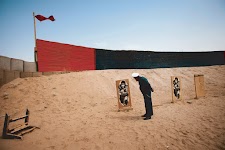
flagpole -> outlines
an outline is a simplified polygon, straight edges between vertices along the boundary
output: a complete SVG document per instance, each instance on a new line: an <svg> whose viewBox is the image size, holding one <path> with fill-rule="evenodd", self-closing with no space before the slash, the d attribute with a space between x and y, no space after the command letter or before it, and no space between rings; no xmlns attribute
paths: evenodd
<svg viewBox="0 0 225 150"><path fill-rule="evenodd" d="M37 60L38 62L37 57L37 49L36 45L37 47L36 40L36 24L35 13L33 12L34 28L34 41L35 45L34 50L34 58L36 65L36 71L38 71L38 65Z"/></svg>
<svg viewBox="0 0 225 150"><path fill-rule="evenodd" d="M35 13L33 11L33 15L34 25L34 35L35 45L35 49L36 47L36 26Z"/></svg>

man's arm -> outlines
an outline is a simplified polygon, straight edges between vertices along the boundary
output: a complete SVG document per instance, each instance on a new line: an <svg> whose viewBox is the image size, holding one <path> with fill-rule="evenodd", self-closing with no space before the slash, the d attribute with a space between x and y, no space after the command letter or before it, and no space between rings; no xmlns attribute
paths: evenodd
<svg viewBox="0 0 225 150"><path fill-rule="evenodd" d="M153 93L154 91L154 90L151 86L149 82L150 88L150 89Z"/></svg>
<svg viewBox="0 0 225 150"><path fill-rule="evenodd" d="M151 91L154 92L154 90L151 86Z"/></svg>

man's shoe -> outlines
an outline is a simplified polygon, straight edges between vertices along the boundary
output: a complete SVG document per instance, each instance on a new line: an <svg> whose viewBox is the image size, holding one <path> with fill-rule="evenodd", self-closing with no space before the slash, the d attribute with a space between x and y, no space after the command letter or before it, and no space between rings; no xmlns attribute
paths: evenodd
<svg viewBox="0 0 225 150"><path fill-rule="evenodd" d="M140 117L146 117L146 114L145 114Z"/></svg>
<svg viewBox="0 0 225 150"><path fill-rule="evenodd" d="M151 117L148 117L144 118L144 120L148 120L152 118Z"/></svg>

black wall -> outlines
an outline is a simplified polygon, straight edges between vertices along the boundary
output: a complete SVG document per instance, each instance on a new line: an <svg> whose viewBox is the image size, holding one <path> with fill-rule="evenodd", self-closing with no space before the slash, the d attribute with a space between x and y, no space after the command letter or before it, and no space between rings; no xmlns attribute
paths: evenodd
<svg viewBox="0 0 225 150"><path fill-rule="evenodd" d="M182 67L204 66L219 65L223 65L225 64L224 57L224 53L223 51L215 52L161 52L139 51L116 51L108 50L96 49L96 69L98 70L109 69L142 69L161 68Z"/></svg>

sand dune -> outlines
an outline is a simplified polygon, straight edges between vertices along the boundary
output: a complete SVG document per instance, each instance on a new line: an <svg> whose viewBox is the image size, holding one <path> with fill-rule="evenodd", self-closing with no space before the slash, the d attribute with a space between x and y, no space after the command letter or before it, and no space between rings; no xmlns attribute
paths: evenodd
<svg viewBox="0 0 225 150"><path fill-rule="evenodd" d="M1 87L0 92L0 129L3 129L4 115L6 112L16 117L24 114L26 107L31 111L30 124L38 126L42 129L37 129L30 133L24 135L24 140L10 140L0 139L0 149L19 150L34 149L55 149L59 150L64 149L68 150L81 149L107 150L116 149L142 150L145 149L169 149L173 150L180 149L225 149L225 65L220 66L162 69L115 70L88 71L32 78L17 79ZM144 102L137 83L131 76L131 72L138 72L148 79L155 91L152 95L154 110L154 115L151 120L145 121L140 117L144 112ZM116 89L115 81L121 79L129 79L133 110L128 112L118 112ZM171 104L171 86L170 76L182 76L183 98L185 103L179 102ZM195 99L194 74L203 74L205 79L205 84L206 96L203 98Z"/></svg>

